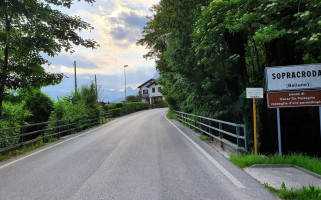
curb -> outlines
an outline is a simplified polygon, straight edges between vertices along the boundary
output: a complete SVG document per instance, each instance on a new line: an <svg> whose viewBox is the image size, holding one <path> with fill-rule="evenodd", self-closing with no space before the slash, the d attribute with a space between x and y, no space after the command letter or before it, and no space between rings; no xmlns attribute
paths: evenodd
<svg viewBox="0 0 321 200"><path fill-rule="evenodd" d="M279 168L290 167L295 168L301 171L321 180L321 175L317 174L313 172L303 168L296 165L290 164L257 164L253 165L247 168Z"/></svg>

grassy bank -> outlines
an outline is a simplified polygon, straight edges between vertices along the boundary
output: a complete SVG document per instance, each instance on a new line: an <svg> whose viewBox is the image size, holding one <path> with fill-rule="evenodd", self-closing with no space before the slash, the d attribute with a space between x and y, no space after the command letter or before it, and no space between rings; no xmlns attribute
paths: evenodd
<svg viewBox="0 0 321 200"><path fill-rule="evenodd" d="M255 156L254 154L241 155L235 154L230 155L230 160L236 165L241 168L249 167L250 166L256 164L293 164L318 174L321 175L321 161L319 158L315 158L299 154L295 154L283 156L277 154L268 156L260 155Z"/></svg>
<svg viewBox="0 0 321 200"><path fill-rule="evenodd" d="M283 199L290 200L320 200L321 198L321 189L313 186L305 187L300 188L302 189L292 189L294 188L288 189L283 183L281 189L276 189L266 184L264 184L265 187L269 189L272 193Z"/></svg>
<svg viewBox="0 0 321 200"><path fill-rule="evenodd" d="M26 147L21 149L11 151L5 154L1 155L0 156L0 162L11 158L25 153L28 152L29 152L40 147L45 146L43 145L47 144L42 141L40 141L35 144L31 146Z"/></svg>
<svg viewBox="0 0 321 200"><path fill-rule="evenodd" d="M235 154L230 155L230 160L236 165L241 168L249 167L255 164L290 164L298 166L313 172L317 174L321 175L321 161L319 158L315 158L299 154L295 154L282 156L277 154L268 156L260 155L249 154L245 155ZM308 200L317 200L321 199L321 189L313 186L305 187L298 189L291 188L287 188L283 182L281 189L276 189L266 184L263 185L268 189L274 194L283 199Z"/></svg>

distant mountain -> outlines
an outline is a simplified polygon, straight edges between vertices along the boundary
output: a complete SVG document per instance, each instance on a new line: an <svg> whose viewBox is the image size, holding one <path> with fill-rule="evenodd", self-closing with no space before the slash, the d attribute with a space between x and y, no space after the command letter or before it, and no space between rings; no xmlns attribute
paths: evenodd
<svg viewBox="0 0 321 200"><path fill-rule="evenodd" d="M158 72L156 70L156 72L153 77L154 79L158 79L160 76Z"/></svg>
<svg viewBox="0 0 321 200"><path fill-rule="evenodd" d="M125 100L124 93L124 91L113 91L115 92L110 92L110 98L112 103L117 103ZM127 96L134 95L138 95L139 90L138 88L134 89L130 88L132 87L127 87L126 94Z"/></svg>

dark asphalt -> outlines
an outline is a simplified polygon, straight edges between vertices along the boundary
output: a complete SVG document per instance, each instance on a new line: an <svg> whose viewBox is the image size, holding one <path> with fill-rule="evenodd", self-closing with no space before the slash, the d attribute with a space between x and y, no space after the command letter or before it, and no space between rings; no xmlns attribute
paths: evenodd
<svg viewBox="0 0 321 200"><path fill-rule="evenodd" d="M181 200L216 199L236 200L245 199L277 199L255 180L243 171L233 165L219 153L200 140L195 136L180 126L183 131L236 179L246 188L239 188L219 170L214 164L165 118L166 109L153 109L155 110L143 111L120 118L92 131L28 157L11 164L13 160L0 164L0 199L37 199L41 200L62 199L122 200L130 199L145 200L161 199L170 200L183 199ZM171 121L178 126L177 122Z"/></svg>

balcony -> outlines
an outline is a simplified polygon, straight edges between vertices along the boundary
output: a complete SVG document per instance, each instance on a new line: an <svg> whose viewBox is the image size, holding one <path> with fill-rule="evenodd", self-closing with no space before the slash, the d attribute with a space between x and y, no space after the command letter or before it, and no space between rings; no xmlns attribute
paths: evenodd
<svg viewBox="0 0 321 200"><path fill-rule="evenodd" d="M140 98L141 97L142 98L149 98L149 94L141 94Z"/></svg>

